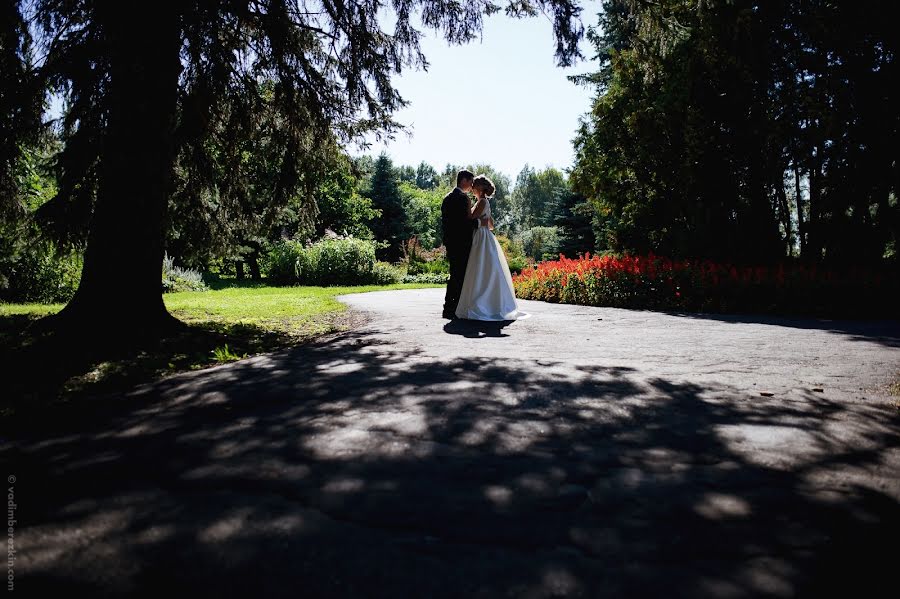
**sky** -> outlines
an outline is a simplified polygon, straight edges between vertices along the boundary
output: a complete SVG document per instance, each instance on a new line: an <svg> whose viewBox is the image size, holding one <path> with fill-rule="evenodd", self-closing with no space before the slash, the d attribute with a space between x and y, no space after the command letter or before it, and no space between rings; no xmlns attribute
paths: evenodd
<svg viewBox="0 0 900 599"><path fill-rule="evenodd" d="M392 142L378 143L371 137L369 149L348 148L352 155L388 153L396 164L418 165L423 160L441 171L448 163L456 165L487 163L513 180L526 163L538 169L551 166L561 169L570 168L574 159L572 142L581 116L589 111L593 90L571 83L566 76L594 71L597 66L588 60L594 53L585 39L580 46L585 59L566 69L554 66L555 44L550 20L544 15L522 19L511 19L501 13L486 18L481 42L477 39L464 46L450 46L430 30L422 41L422 49L429 63L427 72L410 70L394 76L394 85L410 106L395 113L395 120L409 127L411 138L401 133ZM581 19L585 27L595 24L599 2L587 2Z"/></svg>

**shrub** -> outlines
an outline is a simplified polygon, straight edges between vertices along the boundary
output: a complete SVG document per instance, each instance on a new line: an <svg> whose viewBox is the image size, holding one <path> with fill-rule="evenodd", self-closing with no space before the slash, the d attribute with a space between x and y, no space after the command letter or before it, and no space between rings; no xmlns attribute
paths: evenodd
<svg viewBox="0 0 900 599"><path fill-rule="evenodd" d="M431 250L424 249L420 243L418 236L413 236L403 244L403 260L407 265L407 275L432 274L438 274L449 273L449 264L446 259L446 251L443 245Z"/></svg>
<svg viewBox="0 0 900 599"><path fill-rule="evenodd" d="M299 276L300 262L303 258L304 250L304 245L296 240L283 240L272 245L264 259L264 269L266 276L272 283L284 285L296 284Z"/></svg>
<svg viewBox="0 0 900 599"><path fill-rule="evenodd" d="M327 238L308 245L295 240L284 240L273 245L265 261L267 275L271 281L278 284L327 285L355 285L372 284L376 279L385 280L397 278L397 273L389 273L385 265L376 268L375 250L377 244L373 241L347 237Z"/></svg>
<svg viewBox="0 0 900 599"><path fill-rule="evenodd" d="M516 257L508 258L507 260L509 268L511 274L514 275L521 273L523 270L529 266L528 260L523 256L514 256Z"/></svg>
<svg viewBox="0 0 900 599"><path fill-rule="evenodd" d="M61 253L56 250L51 243L39 241L34 243L16 257L14 262L5 265L6 272L0 278L4 283L0 296L6 302L32 302L45 303L66 302L73 296L79 284L83 262L81 254L76 252Z"/></svg>
<svg viewBox="0 0 900 599"><path fill-rule="evenodd" d="M178 292L183 291L205 291L209 289L203 280L201 273L196 270L174 266L174 259L166 254L163 261L162 280L162 289L164 293Z"/></svg>
<svg viewBox="0 0 900 599"><path fill-rule="evenodd" d="M405 273L403 268L379 261L375 263L373 270L371 283L377 285L387 285L399 283L404 279Z"/></svg>
<svg viewBox="0 0 900 599"><path fill-rule="evenodd" d="M402 279L402 283L436 284L446 284L449 278L449 274L435 273L420 273L422 274L407 275Z"/></svg>
<svg viewBox="0 0 900 599"><path fill-rule="evenodd" d="M439 258L428 262L415 261L409 263L407 272L409 275L428 274L449 274L449 262L444 258Z"/></svg>

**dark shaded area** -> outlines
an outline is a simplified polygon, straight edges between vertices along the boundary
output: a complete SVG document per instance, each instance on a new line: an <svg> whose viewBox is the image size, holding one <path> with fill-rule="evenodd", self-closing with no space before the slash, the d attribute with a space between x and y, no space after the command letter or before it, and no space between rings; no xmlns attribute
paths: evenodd
<svg viewBox="0 0 900 599"><path fill-rule="evenodd" d="M18 474L16 500L29 514L21 519L18 589L106 594L241 596L365 597L889 596L895 588L891 547L900 534L900 507L895 497L848 474L877 471L891 477L889 457L900 445L898 415L874 406L838 403L813 394L794 401L740 400L734 391L656 378L643 385L631 368L581 366L580 377L553 372L554 363L472 357L441 363L348 332L330 343L316 343L204 373L204 377L166 379L131 400L143 405L114 419L95 413L59 423L56 431L18 429L2 451L5 470ZM810 439L806 450L762 460L723 432L738 425ZM833 426L848 419L857 435L837 435Z"/></svg>
<svg viewBox="0 0 900 599"><path fill-rule="evenodd" d="M753 314L727 314L666 311L662 313L674 316L704 320L711 320L727 323L746 323L761 324L802 329L810 329L827 331L845 335L854 340L874 342L889 347L900 347L900 320L867 320L812 318L797 316L784 316Z"/></svg>
<svg viewBox="0 0 900 599"><path fill-rule="evenodd" d="M250 355L282 348L299 342L298 337L249 324L225 324L206 322L182 325L181 331L149 338L135 338L129 343L111 343L99 335L76 335L36 331L33 326L41 322L37 317L29 315L0 316L0 380L4 381L0 406L6 418L14 413L18 419L45 418L45 410L52 406L55 418L65 420L69 411L79 412L85 409L101 409L97 401L117 403L121 399L100 399L98 395L124 390L167 374L199 368L215 364L214 350L228 347L229 352L237 356Z"/></svg>

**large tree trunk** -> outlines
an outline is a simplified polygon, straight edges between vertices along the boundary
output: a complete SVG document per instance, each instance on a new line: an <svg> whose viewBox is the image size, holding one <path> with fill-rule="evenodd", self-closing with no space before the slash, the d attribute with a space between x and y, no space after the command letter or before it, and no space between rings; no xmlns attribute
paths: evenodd
<svg viewBox="0 0 900 599"><path fill-rule="evenodd" d="M806 232L806 227L804 223L801 183L800 168L795 159L794 169L795 185L795 197L798 222L798 243L799 255L802 259L806 257L806 242L805 238Z"/></svg>
<svg viewBox="0 0 900 599"><path fill-rule="evenodd" d="M785 245L788 257L793 256L793 235L791 219L791 211L787 200L787 196L783 180L783 172L782 174L782 181L776 183L775 189L779 205L779 210L781 223L785 231Z"/></svg>
<svg viewBox="0 0 900 599"><path fill-rule="evenodd" d="M161 266L164 248L163 225L171 187L175 152L173 138L178 96L178 80L181 69L179 54L181 39L178 16L165 4L140 12L140 22L136 22L134 8L127 2L100 3L96 17L109 39L110 79L108 94L109 118L104 142L98 194L84 259L84 266L78 290L71 301L52 323L52 329L89 331L103 339L139 337L161 333L178 326L178 321L168 314L162 299Z"/></svg>
<svg viewBox="0 0 900 599"><path fill-rule="evenodd" d="M818 263L823 261L824 237L824 226L821 203L821 181L822 175L821 171L820 150L817 144L813 149L811 164L809 171L809 218L806 224L807 228L807 248L811 261Z"/></svg>

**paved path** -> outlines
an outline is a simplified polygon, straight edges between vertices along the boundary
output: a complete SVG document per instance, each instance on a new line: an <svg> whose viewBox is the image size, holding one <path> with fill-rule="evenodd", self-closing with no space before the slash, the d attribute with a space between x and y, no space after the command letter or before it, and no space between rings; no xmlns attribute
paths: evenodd
<svg viewBox="0 0 900 599"><path fill-rule="evenodd" d="M114 416L38 434L15 435L3 449L7 470L17 475L16 588L92 594L321 597L604 597L895 596L896 542L900 534L900 413L884 386L900 369L900 323L805 320L742 316L684 315L521 302L532 317L504 326L439 319L442 289L347 295L344 300L367 318L357 330L313 344L172 378L134 390Z"/></svg>

